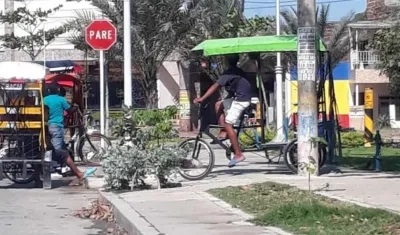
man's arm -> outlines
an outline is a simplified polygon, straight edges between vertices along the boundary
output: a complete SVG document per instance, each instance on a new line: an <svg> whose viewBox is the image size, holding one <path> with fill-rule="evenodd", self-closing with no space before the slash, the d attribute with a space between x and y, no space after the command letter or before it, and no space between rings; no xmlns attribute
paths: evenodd
<svg viewBox="0 0 400 235"><path fill-rule="evenodd" d="M207 91L200 99L199 97L199 102L203 102L204 100L208 98L220 88L220 87L225 86L229 79L229 77L225 75L222 75Z"/></svg>
<svg viewBox="0 0 400 235"><path fill-rule="evenodd" d="M218 87L220 87L218 83L214 83L216 84L213 84L201 98L199 98L199 102L202 102L208 98L220 88Z"/></svg>
<svg viewBox="0 0 400 235"><path fill-rule="evenodd" d="M74 105L70 106L68 103L68 101L64 98L62 102L63 109L69 113L70 114L74 112L78 109L78 107Z"/></svg>

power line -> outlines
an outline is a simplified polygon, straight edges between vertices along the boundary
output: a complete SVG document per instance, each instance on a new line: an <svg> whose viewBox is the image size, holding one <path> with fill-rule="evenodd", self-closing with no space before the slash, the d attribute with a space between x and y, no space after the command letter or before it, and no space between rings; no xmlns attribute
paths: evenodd
<svg viewBox="0 0 400 235"><path fill-rule="evenodd" d="M323 4L339 3L344 2L359 1L357 0L330 0L332 1L327 1L315 3L318 5ZM267 6L253 7L249 7L245 8L245 10L262 9L266 9L273 8L277 7L274 5L272 6ZM297 6L297 2L295 1L293 1L292 4L283 4L279 6L281 7L288 7Z"/></svg>

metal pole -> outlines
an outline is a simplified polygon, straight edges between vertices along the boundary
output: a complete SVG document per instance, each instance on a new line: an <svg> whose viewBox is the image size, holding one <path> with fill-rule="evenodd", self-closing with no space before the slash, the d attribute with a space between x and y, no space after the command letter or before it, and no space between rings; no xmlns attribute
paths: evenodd
<svg viewBox="0 0 400 235"><path fill-rule="evenodd" d="M284 118L287 129L286 130L285 137L285 141L288 141L288 127L290 123L291 114L292 106L291 91L292 87L291 80L291 76L289 72L290 71L286 71L285 78L285 116Z"/></svg>
<svg viewBox="0 0 400 235"><path fill-rule="evenodd" d="M283 125L283 80L282 82L283 75L283 71L281 63L281 54L279 51L277 54L277 58L275 70L276 76L276 92L275 90L276 98L276 125L277 131L276 135L275 140L276 141L280 142L284 140ZM276 35L279 36L280 34L280 0L276 0Z"/></svg>
<svg viewBox="0 0 400 235"><path fill-rule="evenodd" d="M105 105L105 93L104 84L105 86L104 79L104 51L102 50L100 50L100 74L100 131L103 136L105 133L105 109L104 111ZM101 141L101 147L104 148L104 142L102 138Z"/></svg>
<svg viewBox="0 0 400 235"><path fill-rule="evenodd" d="M5 0L4 3L4 8L6 12L13 12L14 10L14 0ZM5 34L10 35L14 33L14 24L7 24L9 23L5 24ZM15 61L15 50L13 49L7 49L5 50L9 52L9 56L6 57L6 60ZM7 56L7 53L6 54Z"/></svg>
<svg viewBox="0 0 400 235"><path fill-rule="evenodd" d="M43 47L44 45L43 52L43 65L45 72L46 75L47 66L46 68L46 45L45 47L46 41L45 42L46 34L46 25L44 21L43 24Z"/></svg>
<svg viewBox="0 0 400 235"><path fill-rule="evenodd" d="M318 136L318 112L316 84L316 39L319 46L319 39L316 35L316 0L298 0L298 22L299 26L297 35L298 37L298 61L297 65L298 73L298 118L299 122L298 131L298 156L299 166L298 175L308 175L309 173L313 175L319 175L319 162L317 146L313 143ZM310 171L309 168L312 165L315 171Z"/></svg>
<svg viewBox="0 0 400 235"><path fill-rule="evenodd" d="M104 63L105 70L104 72L105 76L104 80L105 84L105 131L106 135L109 135L109 121L110 123L109 116L109 92L108 75L108 65L109 65L108 61Z"/></svg>
<svg viewBox="0 0 400 235"><path fill-rule="evenodd" d="M124 0L124 104L127 106L131 107L132 105L132 73L131 50L131 32L130 27L131 29L130 20L131 22L130 9L130 0Z"/></svg>

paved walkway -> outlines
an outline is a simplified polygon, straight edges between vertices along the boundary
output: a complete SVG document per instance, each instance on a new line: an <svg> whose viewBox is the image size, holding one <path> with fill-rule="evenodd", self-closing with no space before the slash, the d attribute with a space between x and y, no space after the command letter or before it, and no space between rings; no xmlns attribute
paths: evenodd
<svg viewBox="0 0 400 235"><path fill-rule="evenodd" d="M173 235L185 235L189 233L193 235L240 235L283 234L285 233L274 228L266 228L258 227L246 222L251 216L232 208L225 203L204 192L209 189L228 186L243 185L260 182L271 181L293 185L304 189L308 188L307 179L288 174L284 165L267 164L264 158L254 154L247 154L247 161L232 169L226 167L227 161L222 150L216 150L216 167L210 177L200 181L190 182L184 182L181 188L132 192L115 195L108 193L103 193L112 203L116 203L116 209L120 210L121 216L126 218L122 225L131 227L137 234L148 235L158 234ZM378 207L400 212L400 175L395 175L379 173L369 173L350 171L330 173L323 176L311 178L312 189L326 188L318 193L343 200L351 201L365 206Z"/></svg>

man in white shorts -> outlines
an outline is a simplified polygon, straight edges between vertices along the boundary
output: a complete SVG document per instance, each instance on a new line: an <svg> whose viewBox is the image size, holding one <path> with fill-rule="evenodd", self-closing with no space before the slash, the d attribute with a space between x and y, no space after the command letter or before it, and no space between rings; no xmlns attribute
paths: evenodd
<svg viewBox="0 0 400 235"><path fill-rule="evenodd" d="M200 103L209 97L221 87L224 87L228 93L228 96L224 98L219 106L219 110L217 110L217 116L219 124L223 126L231 143L234 152L234 156L227 166L232 167L238 163L245 160L240 148L235 130L234 131L233 125L237 123L245 109L250 105L251 97L251 84L246 80L244 71L236 66L239 60L239 56L235 54L227 56L229 68L222 74L215 84L211 86L208 90L202 97L194 99L194 103ZM227 110L225 116L224 109Z"/></svg>

